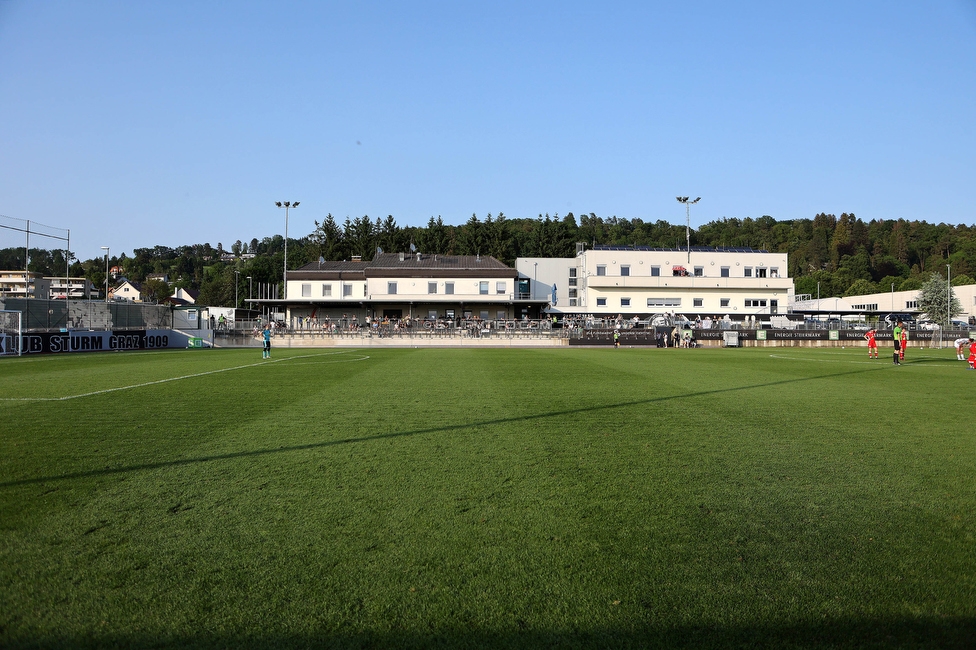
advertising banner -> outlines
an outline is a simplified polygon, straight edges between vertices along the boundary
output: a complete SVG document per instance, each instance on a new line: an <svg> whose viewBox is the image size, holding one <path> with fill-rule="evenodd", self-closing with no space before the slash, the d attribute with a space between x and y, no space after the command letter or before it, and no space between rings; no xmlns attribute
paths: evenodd
<svg viewBox="0 0 976 650"><path fill-rule="evenodd" d="M183 333L167 329L151 330L100 331L80 330L71 330L64 332L27 334L22 337L22 354L41 354L75 352L143 350L187 348L189 337Z"/></svg>

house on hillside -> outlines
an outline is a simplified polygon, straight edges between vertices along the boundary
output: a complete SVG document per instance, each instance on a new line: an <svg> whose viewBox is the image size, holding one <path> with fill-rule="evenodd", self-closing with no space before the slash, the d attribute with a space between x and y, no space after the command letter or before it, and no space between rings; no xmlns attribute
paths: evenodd
<svg viewBox="0 0 976 650"><path fill-rule="evenodd" d="M121 283L115 286L110 293L110 299L115 300L121 300L133 302L141 302L141 287L140 283L134 282L124 278Z"/></svg>
<svg viewBox="0 0 976 650"><path fill-rule="evenodd" d="M180 288L176 288L173 295L161 300L161 304L167 304L179 307L191 306L196 304L196 300L200 292L197 290L192 290Z"/></svg>

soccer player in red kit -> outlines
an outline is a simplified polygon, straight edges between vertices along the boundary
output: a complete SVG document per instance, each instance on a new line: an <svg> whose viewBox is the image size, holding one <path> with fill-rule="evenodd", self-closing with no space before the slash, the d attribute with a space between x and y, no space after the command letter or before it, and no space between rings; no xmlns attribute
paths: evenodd
<svg viewBox="0 0 976 650"><path fill-rule="evenodd" d="M902 328L900 336L900 341L901 343L899 351L899 362L904 361L905 355L905 350L907 346L908 337L907 330L907 326Z"/></svg>
<svg viewBox="0 0 976 650"><path fill-rule="evenodd" d="M878 359L878 348L876 338L876 330L871 329L863 335L868 343L868 357Z"/></svg>
<svg viewBox="0 0 976 650"><path fill-rule="evenodd" d="M968 362L970 366L970 369L976 370L976 341L973 341L969 347L970 353L968 358Z"/></svg>

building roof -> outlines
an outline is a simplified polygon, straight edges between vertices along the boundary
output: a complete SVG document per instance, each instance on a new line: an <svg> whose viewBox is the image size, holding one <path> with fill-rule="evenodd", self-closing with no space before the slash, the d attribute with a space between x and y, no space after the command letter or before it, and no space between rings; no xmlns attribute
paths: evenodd
<svg viewBox="0 0 976 650"><path fill-rule="evenodd" d="M330 280L365 280L365 268L370 263L358 261L314 261L290 272L290 279L301 280L311 280L315 279Z"/></svg>
<svg viewBox="0 0 976 650"><path fill-rule="evenodd" d="M378 253L372 261L364 262L360 261L342 262L334 261L312 262L290 273L291 279L358 279L390 277L496 277L513 278L517 276L517 271L491 256L461 256L434 254Z"/></svg>
<svg viewBox="0 0 976 650"><path fill-rule="evenodd" d="M689 247L673 247L657 248L645 246L625 245L596 245L589 250L598 251L632 251L655 252L685 252L689 250ZM764 249L754 249L750 247L720 247L690 246L690 252L697 252L741 253L769 253Z"/></svg>

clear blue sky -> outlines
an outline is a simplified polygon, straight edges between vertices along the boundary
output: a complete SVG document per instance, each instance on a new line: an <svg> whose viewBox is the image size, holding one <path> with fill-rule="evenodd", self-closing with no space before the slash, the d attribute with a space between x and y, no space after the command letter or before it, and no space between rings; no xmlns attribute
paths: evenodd
<svg viewBox="0 0 976 650"><path fill-rule="evenodd" d="M338 219L393 215L400 225L425 225L432 215L454 224L500 212L514 218L587 213L683 223L685 214L675 195L703 196L692 210L692 226L724 217L812 218L817 212L853 212L863 219L900 218L959 224L976 222L976 0L607 2L440 2L56 1L0 0L0 214L71 229L72 249L81 260L147 246L244 241L284 233L284 215L272 202L298 199L302 206L290 214L289 235L304 236L330 212ZM0 229L0 247L23 245L23 235Z"/></svg>

